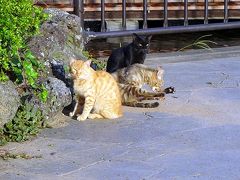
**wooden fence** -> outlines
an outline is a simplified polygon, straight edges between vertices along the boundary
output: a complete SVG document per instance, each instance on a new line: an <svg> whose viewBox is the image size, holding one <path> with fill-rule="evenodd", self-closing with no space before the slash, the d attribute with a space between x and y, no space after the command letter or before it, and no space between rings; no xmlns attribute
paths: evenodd
<svg viewBox="0 0 240 180"><path fill-rule="evenodd" d="M84 16L85 20L100 20L101 4L101 0L84 0ZM114 19L121 19L122 15L122 0L105 0L105 20ZM164 0L148 0L147 8L148 12L148 20L159 20L163 19ZM138 20L142 18L143 4L143 0L127 0L126 3L126 13L128 19L136 19ZM73 12L73 0L35 0L35 4L44 7L54 7L59 8L65 11ZM184 15L184 0L168 0L168 19L183 19ZM188 0L188 19L201 19L204 14L204 4L205 0ZM223 9L224 11L224 0L208 0L209 19L218 19L224 16ZM228 2L229 18L236 19L240 18L240 0L232 0Z"/></svg>

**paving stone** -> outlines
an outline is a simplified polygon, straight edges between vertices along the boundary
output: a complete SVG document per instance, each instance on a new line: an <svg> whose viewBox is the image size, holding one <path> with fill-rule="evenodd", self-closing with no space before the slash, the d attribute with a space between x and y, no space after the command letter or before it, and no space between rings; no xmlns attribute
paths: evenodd
<svg viewBox="0 0 240 180"><path fill-rule="evenodd" d="M166 180L171 179L183 180L194 179L240 179L240 110L240 89L239 85L240 75L239 47L218 50L205 56L197 51L164 55L163 67L165 71L165 86L172 86L176 87L176 93L167 95L165 100L160 102L160 107L152 109L141 109L124 107L124 117L114 120L89 120L81 122L71 119L67 116L63 116L67 126L43 130L39 136L30 141L22 143L10 143L2 148L14 153L22 152L32 155L41 155L41 158L25 159L13 159L6 161L0 160L0 179L45 179L53 180L57 179L76 180L95 180L129 179L133 180L146 179ZM145 61L152 66L157 66L161 60L161 55L153 54ZM202 56L203 60L198 58Z"/></svg>

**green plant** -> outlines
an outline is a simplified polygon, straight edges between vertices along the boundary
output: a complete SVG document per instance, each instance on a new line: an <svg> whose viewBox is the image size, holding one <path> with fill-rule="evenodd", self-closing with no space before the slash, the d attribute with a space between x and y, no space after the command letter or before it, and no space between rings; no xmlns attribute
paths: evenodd
<svg viewBox="0 0 240 180"><path fill-rule="evenodd" d="M38 82L39 77L44 73L44 65L38 61L29 49L27 43L32 36L39 33L40 26L48 17L42 10L42 9L33 5L33 0L10 0L12 1L4 0L0 0L0 81L6 81L10 79L24 89L25 93L34 93L38 98L44 102L47 100L48 92L44 85ZM30 135L33 135L37 133L41 127L41 123L43 119L42 113L29 105L21 105L18 110L14 118L9 122L5 124L3 128L0 129L0 145L2 145L9 141L15 141L20 142L28 139Z"/></svg>
<svg viewBox="0 0 240 180"><path fill-rule="evenodd" d="M29 86L34 89L41 89L41 86L37 86L37 80L39 76L40 71L43 71L43 65L34 57L29 49L26 44L30 37L39 33L40 24L47 19L47 15L43 13L41 9L37 7L33 6L33 0L10 0L12 1L4 0L0 0L0 81L5 81L9 79L14 81L19 84L23 83Z"/></svg>
<svg viewBox="0 0 240 180"><path fill-rule="evenodd" d="M29 159L38 158L42 158L42 155L33 156L25 153L16 153L18 154L14 153L12 153L5 151L7 152L5 152L2 154L0 154L0 158L4 159L2 160L17 159Z"/></svg>
<svg viewBox="0 0 240 180"><path fill-rule="evenodd" d="M48 98L49 93L48 92L48 91L44 85L41 85L41 87L40 92L38 96L39 98L42 102L46 102Z"/></svg>
<svg viewBox="0 0 240 180"><path fill-rule="evenodd" d="M44 119L40 110L35 108L32 105L28 104L24 104L26 105L21 105L17 112L15 117L10 122L6 123L2 129L0 129L0 145L2 145L6 143L7 142L14 141L19 142L27 140L32 135L36 135L43 126L43 121Z"/></svg>
<svg viewBox="0 0 240 180"><path fill-rule="evenodd" d="M182 51L189 48L193 48L194 47L203 49L212 50L212 49L209 44L217 44L216 42L209 40L203 38L205 38L213 35L204 35L198 38L192 43L184 47L177 51Z"/></svg>
<svg viewBox="0 0 240 180"><path fill-rule="evenodd" d="M106 68L106 62L102 60L100 60L93 58L93 56L87 51L82 51L83 55L88 59L90 60L96 65L96 69L99 70L105 70Z"/></svg>

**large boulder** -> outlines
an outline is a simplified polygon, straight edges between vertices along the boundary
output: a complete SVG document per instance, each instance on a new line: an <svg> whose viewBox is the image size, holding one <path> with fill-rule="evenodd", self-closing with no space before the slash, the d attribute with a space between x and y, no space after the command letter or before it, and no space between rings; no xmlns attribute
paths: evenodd
<svg viewBox="0 0 240 180"><path fill-rule="evenodd" d="M63 108L71 104L72 100L72 94L70 90L70 88L68 88L64 82L56 78L48 77L44 83L49 93L48 98L47 109L43 111L50 111L47 113L51 116L56 115L56 113L63 110Z"/></svg>
<svg viewBox="0 0 240 180"><path fill-rule="evenodd" d="M84 42L85 42L81 26L80 25L80 19L78 16L59 10L60 9L49 8L44 10L49 16L49 20L43 23L40 30L40 34L31 39L28 45L35 56L47 66L50 75L52 75L52 68L53 62L61 62L65 70L69 63L70 57L82 59L86 59L82 53L84 46Z"/></svg>
<svg viewBox="0 0 240 180"><path fill-rule="evenodd" d="M28 95L24 97L23 98L26 104L31 104L36 108L40 109L43 113L44 116L48 123L52 121L54 116L58 114L57 113L62 111L64 107L65 107L71 104L72 100L72 94L70 90L63 81L60 80L56 78L50 77L48 77L43 83L47 89L49 94L48 93L48 97L47 102L44 103L39 100L40 99L36 97L32 94Z"/></svg>
<svg viewBox="0 0 240 180"><path fill-rule="evenodd" d="M32 103L35 107L39 107L43 112L44 116L50 120L59 112L65 107L69 105L72 101L73 91L71 77L70 79L68 68L71 57L79 59L86 59L82 53L84 46L85 41L80 23L80 18L77 16L60 10L58 9L51 8L43 10L49 15L49 20L43 23L40 29L40 34L32 38L28 43L29 48L38 59L45 64L47 71L47 78L44 83L48 89L49 93L48 101L44 104L40 102L34 95L27 96L27 102Z"/></svg>
<svg viewBox="0 0 240 180"><path fill-rule="evenodd" d="M12 120L16 113L18 108L20 105L20 98L15 86L12 81L8 81L6 82L0 82L0 127L3 127L4 124L11 120Z"/></svg>

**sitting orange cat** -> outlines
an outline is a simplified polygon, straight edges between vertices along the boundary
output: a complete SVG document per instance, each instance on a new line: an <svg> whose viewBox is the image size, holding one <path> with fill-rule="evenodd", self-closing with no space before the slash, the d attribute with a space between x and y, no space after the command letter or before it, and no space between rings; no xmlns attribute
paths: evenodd
<svg viewBox="0 0 240 180"><path fill-rule="evenodd" d="M91 61L87 61L85 62L81 60L71 60L70 65L71 74L73 79L74 85L74 90L77 98L77 102L75 106L74 110L70 115L71 117L75 115L78 105L83 105L83 109L82 114L77 117L77 120L82 121L86 120L88 118L92 119L99 118L104 118L111 119L121 117L122 115L121 97L117 83L112 76L108 73L104 71L95 71L90 67Z"/></svg>

